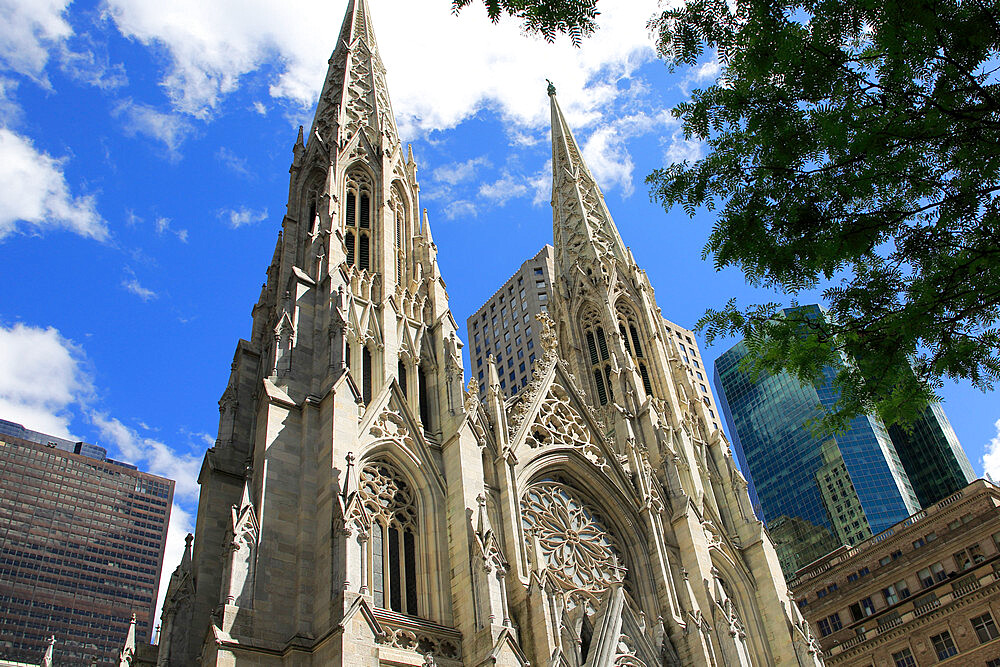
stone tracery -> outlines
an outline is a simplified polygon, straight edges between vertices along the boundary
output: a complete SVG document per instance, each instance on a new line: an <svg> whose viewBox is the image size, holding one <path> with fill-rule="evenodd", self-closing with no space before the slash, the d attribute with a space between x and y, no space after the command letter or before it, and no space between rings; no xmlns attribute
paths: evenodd
<svg viewBox="0 0 1000 667"><path fill-rule="evenodd" d="M620 556L621 551L616 540L606 529L600 515L580 500L571 488L559 482L547 480L532 485L527 489L521 502L523 526L528 533L533 535L551 573L566 591L580 590L592 593L601 592L611 585L622 581L627 573Z"/></svg>

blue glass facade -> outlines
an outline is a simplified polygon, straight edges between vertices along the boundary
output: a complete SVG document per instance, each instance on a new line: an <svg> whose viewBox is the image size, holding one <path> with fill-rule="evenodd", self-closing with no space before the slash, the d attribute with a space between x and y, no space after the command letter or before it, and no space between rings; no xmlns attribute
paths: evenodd
<svg viewBox="0 0 1000 667"><path fill-rule="evenodd" d="M738 367L748 351L741 342L723 354L715 361L715 383L740 467L748 477L752 502L759 517L768 525L786 576L840 545L844 536L853 544L893 525L919 510L917 498L887 430L878 418L861 416L854 419L845 433L819 441L805 424L820 413L820 406L833 406L839 395L832 382L837 370L828 367L822 384L804 385L786 373L762 376L755 381Z"/></svg>

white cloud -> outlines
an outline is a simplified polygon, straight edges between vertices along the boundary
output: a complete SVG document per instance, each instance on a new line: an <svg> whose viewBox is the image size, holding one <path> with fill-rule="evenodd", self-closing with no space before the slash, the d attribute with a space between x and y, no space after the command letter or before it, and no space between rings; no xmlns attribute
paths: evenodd
<svg viewBox="0 0 1000 667"><path fill-rule="evenodd" d="M191 123L180 115L161 112L150 106L135 102L130 99L119 103L114 110L114 115L124 121L123 129L128 136L144 135L160 142L166 147L169 157L174 160L179 159L180 155L178 151L182 143L194 129Z"/></svg>
<svg viewBox="0 0 1000 667"><path fill-rule="evenodd" d="M267 108L263 103L259 101L255 101L252 107L255 112L262 116L266 116L267 112Z"/></svg>
<svg viewBox="0 0 1000 667"><path fill-rule="evenodd" d="M17 323L10 327L0 326L0 418L20 423L28 428L61 437L70 437L71 407L86 402L94 391L82 350L52 327L42 328Z"/></svg>
<svg viewBox="0 0 1000 667"><path fill-rule="evenodd" d="M523 196L528 193L528 186L523 177L518 177L511 174L505 170L500 179L494 182L482 184L479 189L479 195L500 206L505 205L508 200Z"/></svg>
<svg viewBox="0 0 1000 667"><path fill-rule="evenodd" d="M30 77L47 86L43 72L50 55L50 50L72 34L72 28L63 16L71 0L1 0L0 5L0 24L3 28L0 32L0 59L6 67Z"/></svg>
<svg viewBox="0 0 1000 667"><path fill-rule="evenodd" d="M267 220L268 215L268 209L257 210L251 209L245 206L242 206L237 209L225 209L219 212L220 218L227 220L231 228L235 229Z"/></svg>
<svg viewBox="0 0 1000 667"><path fill-rule="evenodd" d="M122 281L121 286L129 292L139 297L142 301L146 302L158 298L158 294L152 290L145 287L139 282L133 270L126 268L126 276Z"/></svg>
<svg viewBox="0 0 1000 667"><path fill-rule="evenodd" d="M984 454L981 462L985 473L989 475L996 483L1000 483L1000 419L993 423L997 433L986 445Z"/></svg>
<svg viewBox="0 0 1000 667"><path fill-rule="evenodd" d="M664 154L664 158L667 165L686 161L692 163L700 159L702 155L702 147L701 143L692 139L685 138L682 130L679 127L672 135Z"/></svg>
<svg viewBox="0 0 1000 667"><path fill-rule="evenodd" d="M55 228L65 228L83 236L102 241L108 239L108 227L97 212L93 195L74 197L70 194L63 170L64 159L57 159L35 149L30 140L4 128L0 128L0 200L0 239L18 231L27 232L26 226L40 232Z"/></svg>
<svg viewBox="0 0 1000 667"><path fill-rule="evenodd" d="M135 464L145 471L175 480L175 496L186 501L196 501L198 496L197 477L201 462L199 458L189 454L180 454L162 442L149 437L143 437L135 430L125 425L119 420L104 413L95 411L90 413L90 420L99 431L101 436L115 446L124 461Z"/></svg>
<svg viewBox="0 0 1000 667"><path fill-rule="evenodd" d="M675 122L667 111L651 115L641 112L618 118L609 123L600 126L585 140L582 150L584 159L602 189L621 187L624 195L629 197L634 191L633 175L634 165L625 143L630 138L644 134L659 126L665 126Z"/></svg>
<svg viewBox="0 0 1000 667"><path fill-rule="evenodd" d="M168 232L175 235L182 243L187 243L188 239L188 231L185 229L176 229L171 226L171 219L164 217L158 217L155 222L156 231L158 235L162 235Z"/></svg>
<svg viewBox="0 0 1000 667"><path fill-rule="evenodd" d="M4 125L9 127L19 125L23 116L23 112L16 100L14 98L14 92L18 86L18 81L0 76L0 125Z"/></svg>
<svg viewBox="0 0 1000 667"><path fill-rule="evenodd" d="M244 177L249 178L251 175L246 159L238 157L234 152L223 146L219 148L216 154L216 158L223 164L237 174Z"/></svg>
<svg viewBox="0 0 1000 667"><path fill-rule="evenodd" d="M413 133L452 127L489 105L516 124L538 126L546 121L545 77L559 85L561 104L575 123L582 119L597 120L608 101L618 95L616 81L656 55L645 23L657 10L657 0L610 3L601 9L600 29L577 50L564 37L553 44L523 35L518 21L506 19L494 26L477 3L453 17L447 1L381 0L370 5L395 109L404 138ZM346 3L303 0L273 3L262 0L178 0L159 4L144 0L106 0L107 12L123 35L165 52L169 58L163 84L176 109L202 118L210 116L225 95L235 90L244 76L253 72L276 72L269 81L271 96L303 106L314 104ZM316 25L327 26L327 39L316 39ZM439 74L429 88L427 72Z"/></svg>
<svg viewBox="0 0 1000 667"><path fill-rule="evenodd" d="M444 212L445 219L452 220L460 217L464 218L477 217L477 210L474 204L467 200L458 200L452 202L445 207Z"/></svg>
<svg viewBox="0 0 1000 667"><path fill-rule="evenodd" d="M172 506L168 526L165 549L156 605L154 614L155 624L158 624L170 576L179 564L183 555L186 535L194 532L194 523L192 514L175 501Z"/></svg>
<svg viewBox="0 0 1000 667"><path fill-rule="evenodd" d="M489 162L486 156L480 156L461 162L450 163L434 168L431 173L433 179L439 182L454 185L472 180L475 176L478 167L485 166L489 166Z"/></svg>
<svg viewBox="0 0 1000 667"><path fill-rule="evenodd" d="M63 72L76 80L96 87L105 91L113 90L128 85L128 79L123 63L110 64L106 46L97 44L89 34L78 35L76 49L64 44L60 51L60 66Z"/></svg>
<svg viewBox="0 0 1000 667"><path fill-rule="evenodd" d="M541 169L529 178L529 183L534 193L532 201L532 205L537 207L551 201L552 189L552 161L550 158Z"/></svg>

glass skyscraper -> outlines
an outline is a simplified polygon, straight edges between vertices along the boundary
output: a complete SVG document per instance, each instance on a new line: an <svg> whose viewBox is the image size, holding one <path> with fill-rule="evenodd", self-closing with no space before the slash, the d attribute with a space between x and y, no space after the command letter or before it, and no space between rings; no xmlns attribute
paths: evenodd
<svg viewBox="0 0 1000 667"><path fill-rule="evenodd" d="M888 528L924 507L967 485L976 477L939 404L928 407L922 419L908 432L896 426L888 430L877 416L861 415L852 420L844 433L817 439L807 423L835 404L840 394L832 383L838 369L828 366L820 383L804 384L785 372L753 378L739 367L748 350L741 341L715 361L715 384L741 469L748 478L751 500L758 515L768 526L786 576L845 543L854 544ZM817 306L805 306L806 313L821 318L825 313Z"/></svg>

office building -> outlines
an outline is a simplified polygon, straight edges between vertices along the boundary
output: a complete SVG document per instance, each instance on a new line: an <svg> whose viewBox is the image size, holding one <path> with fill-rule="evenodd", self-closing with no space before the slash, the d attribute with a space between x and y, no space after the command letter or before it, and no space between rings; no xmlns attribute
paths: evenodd
<svg viewBox="0 0 1000 667"><path fill-rule="evenodd" d="M104 448L45 435L6 421L0 422L0 658L36 664L40 662L54 634L55 665L117 665L116 657L135 613L140 640L149 642L172 499L174 482L107 458Z"/></svg>
<svg viewBox="0 0 1000 667"><path fill-rule="evenodd" d="M504 283L467 321L471 375L480 382L480 399L485 399L487 387L486 378L487 363L491 354L495 357L502 390L507 397L514 395L530 381L533 365L538 355L537 324L534 317L539 313L547 312L552 298L553 247L547 243L534 257L524 262L515 274Z"/></svg>
<svg viewBox="0 0 1000 667"><path fill-rule="evenodd" d="M204 455L195 537L170 579L162 616L157 665L416 667L459 667L553 665L648 666L818 665L817 648L791 599L766 532L750 508L747 491L721 430L714 429L659 313L649 281L624 243L561 111L554 87L548 89L552 129L552 298L533 323L536 358L533 376L511 396L506 331L513 335L515 301L524 336L524 299L543 293L529 262L524 297L509 284L486 305L492 353L501 334L503 371L486 353L486 323L478 316L485 401L477 374L465 385L463 351L421 201L416 159L400 143L367 0L349 0L313 122L294 145L287 211L247 340L239 340L222 400L218 440Z"/></svg>
<svg viewBox="0 0 1000 667"><path fill-rule="evenodd" d="M715 362L715 384L742 471L747 474L754 509L767 524L786 576L844 544L857 544L973 481L972 469L940 407L932 405L910 433L900 429L887 430L879 417L864 414L853 419L844 433L819 439L808 424L837 402L839 394L832 382L838 370L830 366L824 369L822 382L803 384L786 372L760 375L756 380L739 367L748 352L742 341L721 355ZM796 312L824 318L826 313L818 306L802 306ZM950 475L932 478L941 469ZM918 472L922 465L932 474Z"/></svg>
<svg viewBox="0 0 1000 667"><path fill-rule="evenodd" d="M827 665L911 667L942 664L958 666L997 667L1000 663L1000 489L985 480L979 480L882 532L851 547L844 546L799 571L790 582L797 604L821 644Z"/></svg>
<svg viewBox="0 0 1000 667"><path fill-rule="evenodd" d="M673 342L677 349L678 361L688 374L691 385L695 390L699 399L707 406L708 422L713 430L720 428L721 414L712 391L708 375L709 371L704 363L694 332L663 318L663 323L667 333L673 336Z"/></svg>

